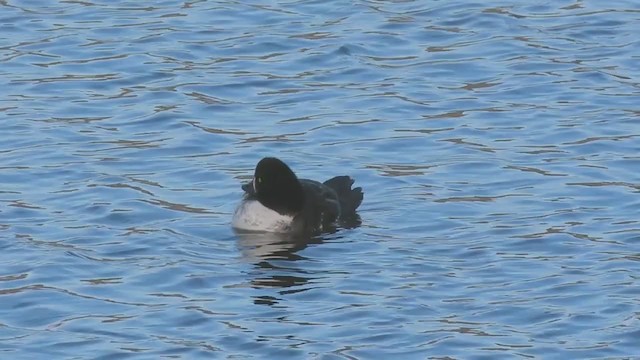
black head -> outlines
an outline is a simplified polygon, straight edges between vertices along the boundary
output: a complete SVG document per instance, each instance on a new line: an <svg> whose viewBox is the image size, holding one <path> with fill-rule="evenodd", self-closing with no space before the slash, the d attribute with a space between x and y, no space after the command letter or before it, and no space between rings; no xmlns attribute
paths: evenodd
<svg viewBox="0 0 640 360"><path fill-rule="evenodd" d="M283 162L276 158L268 157L262 159L257 165L254 174L253 181L248 184L243 185L243 189L251 196L256 198L265 206L276 211L281 214L294 215L302 210L304 203L304 193L301 185L293 171Z"/></svg>

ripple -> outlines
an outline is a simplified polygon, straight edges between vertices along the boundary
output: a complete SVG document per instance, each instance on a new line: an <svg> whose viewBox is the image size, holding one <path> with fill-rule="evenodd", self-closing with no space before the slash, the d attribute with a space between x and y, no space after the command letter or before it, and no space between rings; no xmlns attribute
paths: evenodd
<svg viewBox="0 0 640 360"><path fill-rule="evenodd" d="M193 2L146 5L94 1L46 2L36 4L1 2L0 95L0 132L5 135L0 145L0 301L9 311L0 316L1 350L14 358L229 357L258 358L481 358L518 357L623 358L636 355L640 226L637 217L639 188L638 67L635 60L637 4L572 2L517 4L454 2L441 3L372 1L332 4L304 1L273 3ZM241 195L240 182L250 179L256 162L267 154L285 159L301 177L320 179L343 174L352 175L367 194L359 213L363 223L314 238L296 239L265 234L235 234L228 221Z"/></svg>

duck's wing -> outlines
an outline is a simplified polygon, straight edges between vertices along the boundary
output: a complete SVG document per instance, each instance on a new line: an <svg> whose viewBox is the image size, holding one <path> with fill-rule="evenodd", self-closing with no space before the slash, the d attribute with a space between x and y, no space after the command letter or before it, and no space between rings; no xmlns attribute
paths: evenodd
<svg viewBox="0 0 640 360"><path fill-rule="evenodd" d="M305 207L312 210L308 210L314 212L320 224L325 224L333 222L340 216L340 204L337 193L331 188L317 181L305 179L299 179L305 192L305 201L310 202Z"/></svg>

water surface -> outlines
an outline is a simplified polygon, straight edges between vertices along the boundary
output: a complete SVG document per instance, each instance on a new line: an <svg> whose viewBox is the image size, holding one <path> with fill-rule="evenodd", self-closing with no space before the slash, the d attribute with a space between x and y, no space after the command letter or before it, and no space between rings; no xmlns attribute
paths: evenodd
<svg viewBox="0 0 640 360"><path fill-rule="evenodd" d="M147 359L171 358L194 359L369 359L632 358L640 356L640 78L639 5L633 1L556 1L547 3L442 1L289 1L284 2L152 1L0 1L0 358ZM258 159L269 155L283 158L302 177L321 180L347 173L365 190L360 226L293 242L274 235L237 235L229 228L230 218Z"/></svg>

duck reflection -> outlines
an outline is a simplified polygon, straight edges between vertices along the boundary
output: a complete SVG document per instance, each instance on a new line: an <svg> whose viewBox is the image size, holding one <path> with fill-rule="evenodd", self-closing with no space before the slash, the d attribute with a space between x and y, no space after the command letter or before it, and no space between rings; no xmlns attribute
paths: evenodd
<svg viewBox="0 0 640 360"><path fill-rule="evenodd" d="M256 263L257 265L271 267L271 265L267 265L270 261L279 260L295 261L304 258L296 253L304 249L311 244L318 244L322 243L322 238L318 237L298 235L274 233L248 232L243 232L235 230L238 240L238 245L245 261L252 263Z"/></svg>
<svg viewBox="0 0 640 360"><path fill-rule="evenodd" d="M245 261L255 265L255 269L250 280L250 286L256 289L280 289L275 293L271 293L267 295L255 296L253 300L255 304L273 306L278 304L280 300L279 295L305 291L309 282L313 280L312 274L300 268L296 262L305 258L297 253L311 244L320 244L324 240L320 237L295 236L288 234L245 232L236 231L238 246Z"/></svg>
<svg viewBox="0 0 640 360"><path fill-rule="evenodd" d="M250 232L235 230L238 246L244 260L255 265L255 271L249 285L255 289L278 289L277 293L254 297L254 303L264 305L276 305L280 299L276 295L284 295L306 291L310 288L309 284L321 276L301 266L307 258L299 253L311 245L319 245L328 239L335 239L339 237L337 227L320 235L299 235L279 233ZM360 218L355 218L347 222L340 223L340 228L353 228L360 225Z"/></svg>
<svg viewBox="0 0 640 360"><path fill-rule="evenodd" d="M274 267L269 263L276 260L295 261L305 258L297 253L312 244L320 244L328 237L334 237L338 231L338 227L342 229L352 229L360 226L361 220L359 216L354 216L340 221L334 228L326 229L322 234L310 235L283 233L253 232L234 229L235 234L237 235L238 245L245 261L255 263L259 266L264 267Z"/></svg>

